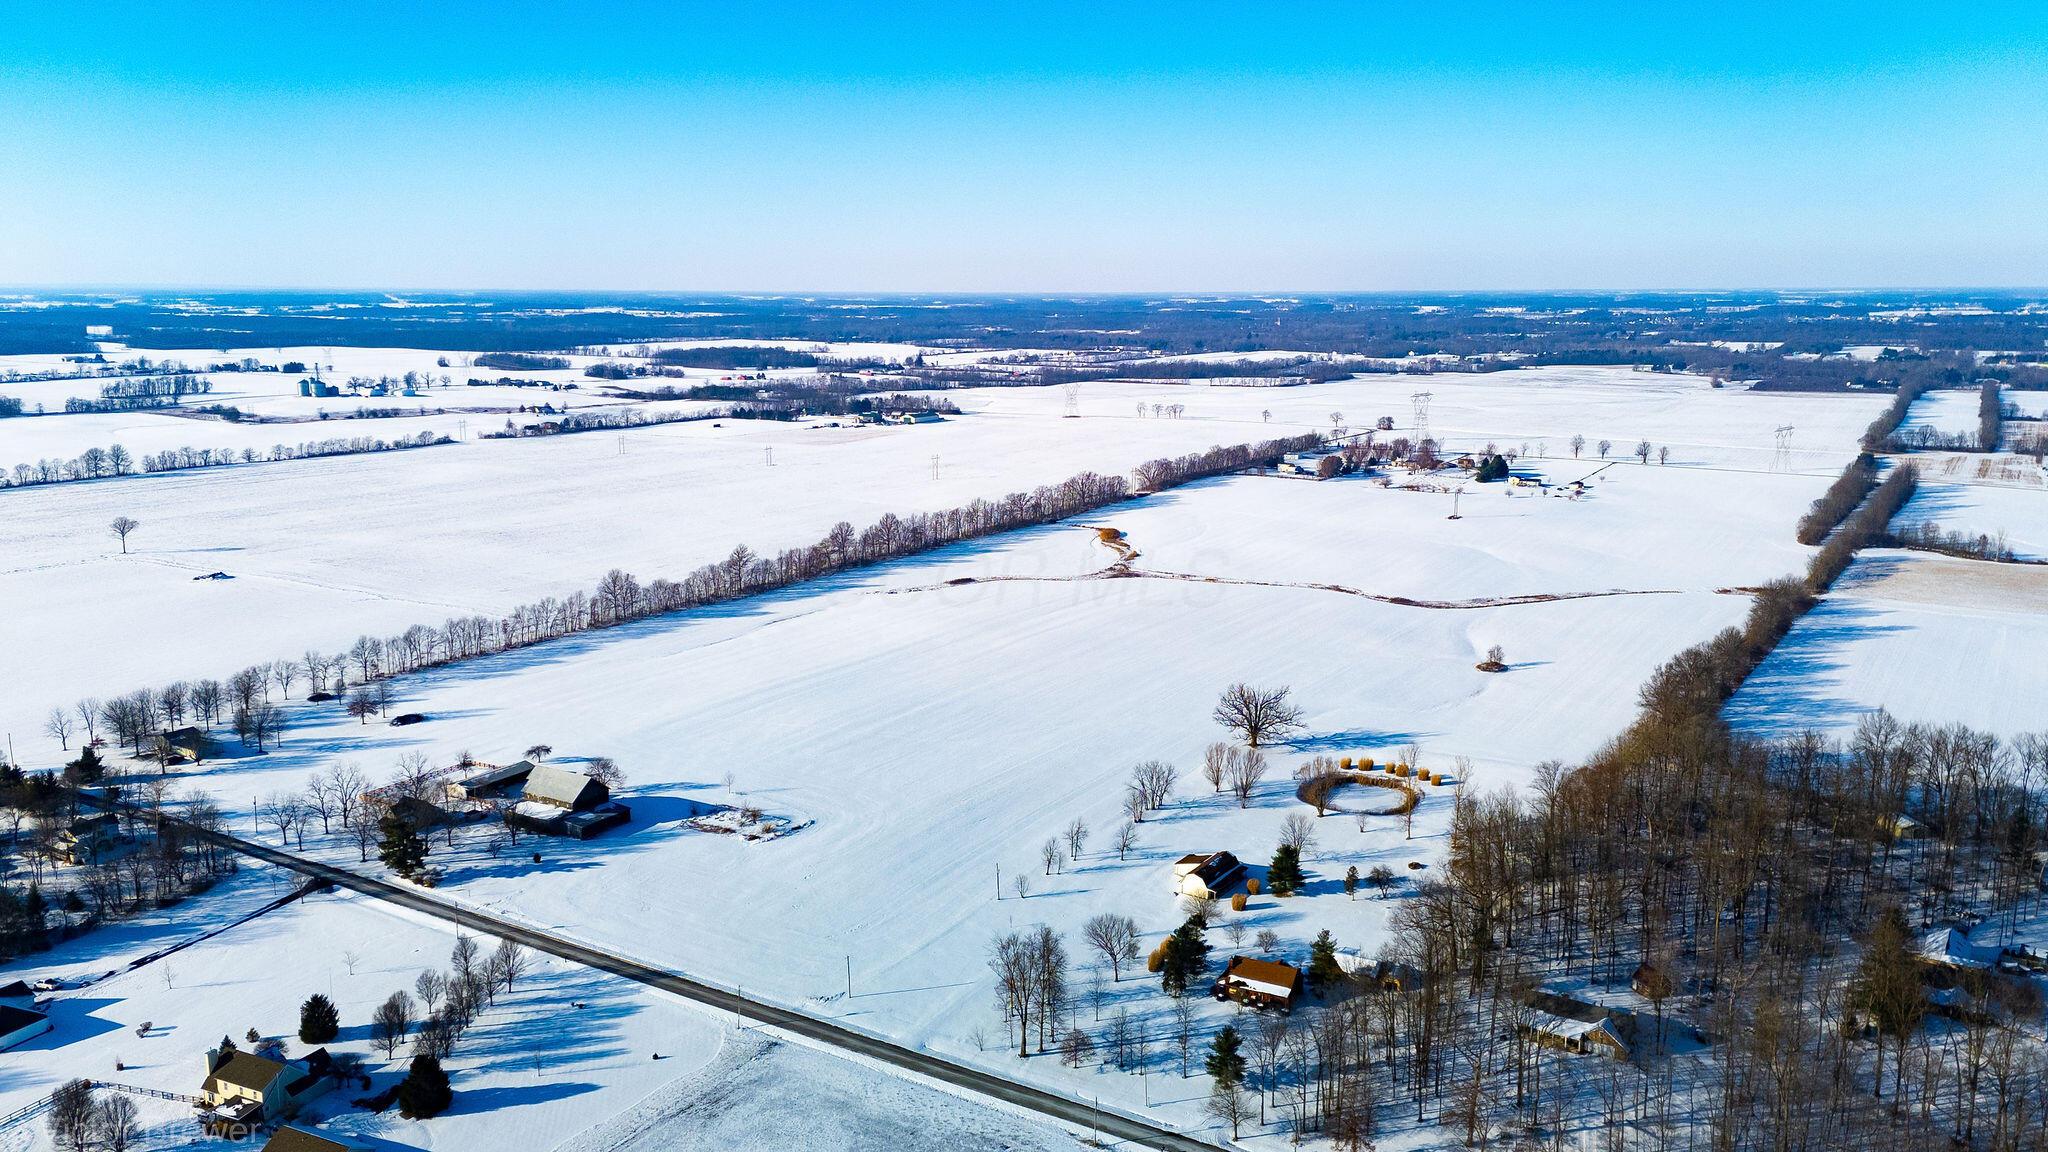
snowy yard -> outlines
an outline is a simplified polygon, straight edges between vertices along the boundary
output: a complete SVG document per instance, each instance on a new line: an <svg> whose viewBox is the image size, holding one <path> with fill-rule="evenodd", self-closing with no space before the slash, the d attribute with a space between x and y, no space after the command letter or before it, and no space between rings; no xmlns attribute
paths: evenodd
<svg viewBox="0 0 2048 1152"><path fill-rule="evenodd" d="M849 1060L735 1028L731 1019L614 977L534 954L530 971L469 1029L448 1065L456 1091L453 1109L427 1123L351 1106L362 1089L338 1086L312 1103L304 1120L380 1148L432 1148L452 1152L563 1148L583 1152L669 1147L751 1149L862 1147L872 1121L894 1115L901 1147L941 1152L962 1146L954 1138L1013 1141L1020 1148L1059 1149L1075 1145L1058 1131ZM351 893L311 896L152 964L54 998L52 1032L0 1056L0 1114L11 1112L76 1076L191 1095L204 1077L205 1052L225 1033L246 1047L246 1029L285 1039L289 1055L308 1050L296 1037L299 1004L311 992L326 994L340 1007L342 1035L328 1050L359 1055L380 1090L402 1073L407 1050L388 1060L371 1042L369 1019L376 1006L427 967L447 969L454 931ZM184 1104L135 1096L152 1147L204 1145ZM0 1131L0 1149L15 1152L50 1148L39 1118ZM40 964L0 972L0 979L50 970ZM643 1128L657 1118L665 1123L659 1144Z"/></svg>

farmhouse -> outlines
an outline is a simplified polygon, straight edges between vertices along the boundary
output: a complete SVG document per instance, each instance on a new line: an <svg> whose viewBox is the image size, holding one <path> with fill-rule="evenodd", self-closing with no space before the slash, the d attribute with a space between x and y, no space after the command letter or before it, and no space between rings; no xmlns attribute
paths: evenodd
<svg viewBox="0 0 2048 1152"><path fill-rule="evenodd" d="M208 1072L199 1093L202 1105L214 1113L218 1123L229 1126L251 1125L292 1116L305 1102L319 1096L328 1085L324 1074L328 1059L325 1049L317 1049L301 1060L285 1061L231 1049L225 1052L215 1048L207 1053Z"/></svg>
<svg viewBox="0 0 2048 1152"><path fill-rule="evenodd" d="M1531 1011L1530 1019L1517 1025L1518 1030L1534 1037L1539 1044L1574 1053L1604 1052L1622 1060L1629 1057L1634 1037L1634 1017L1623 1010L1611 1009L1556 993L1536 992L1524 1001Z"/></svg>
<svg viewBox="0 0 2048 1152"><path fill-rule="evenodd" d="M153 751L157 758L167 764L182 761L198 762L203 759L207 747L205 734L197 727L185 726L161 732L155 741Z"/></svg>
<svg viewBox="0 0 2048 1152"><path fill-rule="evenodd" d="M0 1051L4 1051L50 1031L52 1026L46 1014L26 1007L18 1007L11 1003L0 1003Z"/></svg>
<svg viewBox="0 0 2048 1152"><path fill-rule="evenodd" d="M1231 1000L1257 1008L1274 1008L1284 1013L1290 1012L1302 987L1302 973L1287 963L1233 955L1222 975L1212 987L1212 995L1218 1000Z"/></svg>
<svg viewBox="0 0 2048 1152"><path fill-rule="evenodd" d="M457 781L447 784L446 789L449 799L457 801L471 801L487 799L502 795L514 787L525 783L535 766L531 761L521 760L503 767L486 767L481 771Z"/></svg>
<svg viewBox="0 0 2048 1152"><path fill-rule="evenodd" d="M1284 454L1277 470L1284 474L1301 475L1323 478L1335 475L1342 470L1343 459L1335 452L1323 450L1309 450Z"/></svg>
<svg viewBox="0 0 2048 1152"><path fill-rule="evenodd" d="M1229 851L1204 854L1190 854L1179 859L1173 867L1176 894L1202 899L1220 897L1232 882L1240 878L1245 869L1242 863Z"/></svg>

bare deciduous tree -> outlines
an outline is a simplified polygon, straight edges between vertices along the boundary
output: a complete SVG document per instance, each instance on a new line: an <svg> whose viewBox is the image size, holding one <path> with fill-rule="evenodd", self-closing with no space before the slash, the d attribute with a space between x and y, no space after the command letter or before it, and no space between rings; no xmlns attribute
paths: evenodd
<svg viewBox="0 0 2048 1152"><path fill-rule="evenodd" d="M111 533L117 537L120 543L122 553L126 554L128 550L128 537L142 526L140 522L123 514L113 519L109 526Z"/></svg>
<svg viewBox="0 0 2048 1152"><path fill-rule="evenodd" d="M1201 772L1204 779L1211 783L1213 791L1220 793L1233 749L1231 745L1223 742L1215 742L1205 748Z"/></svg>
<svg viewBox="0 0 2048 1152"><path fill-rule="evenodd" d="M1085 941L1100 954L1111 969L1113 981L1120 980L1121 967L1136 962L1139 955L1137 925L1130 917L1112 913L1101 913L1089 919L1084 925L1083 932Z"/></svg>
<svg viewBox="0 0 2048 1152"><path fill-rule="evenodd" d="M1283 737L1301 727L1301 710L1289 702L1290 688L1262 689L1241 682L1232 685L1224 691L1211 716L1228 730L1234 733L1249 747L1255 749L1263 742Z"/></svg>
<svg viewBox="0 0 2048 1152"><path fill-rule="evenodd" d="M1235 749L1232 762L1228 767L1226 781L1230 790L1237 799L1241 808L1248 807L1251 795L1270 767L1264 754L1256 748Z"/></svg>

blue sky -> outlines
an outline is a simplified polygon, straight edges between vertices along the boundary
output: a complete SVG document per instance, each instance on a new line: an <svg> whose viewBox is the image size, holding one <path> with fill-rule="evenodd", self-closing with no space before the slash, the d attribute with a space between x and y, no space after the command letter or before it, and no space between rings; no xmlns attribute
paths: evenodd
<svg viewBox="0 0 2048 1152"><path fill-rule="evenodd" d="M17 4L0 0L0 283L856 291L1390 290L1481 288L2042 285L2048 275L2048 5L1726 4L973 4Z"/></svg>

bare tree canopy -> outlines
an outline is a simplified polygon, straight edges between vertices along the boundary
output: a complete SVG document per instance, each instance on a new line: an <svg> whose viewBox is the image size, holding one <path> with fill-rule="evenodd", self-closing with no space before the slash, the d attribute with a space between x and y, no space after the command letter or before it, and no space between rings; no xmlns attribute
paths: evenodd
<svg viewBox="0 0 2048 1152"><path fill-rule="evenodd" d="M1232 685L1224 691L1211 715L1218 723L1235 734L1249 747L1256 748L1262 743L1285 736L1301 728L1301 710L1289 702L1290 688L1262 689L1241 682Z"/></svg>

